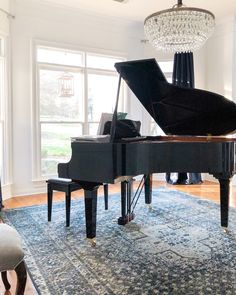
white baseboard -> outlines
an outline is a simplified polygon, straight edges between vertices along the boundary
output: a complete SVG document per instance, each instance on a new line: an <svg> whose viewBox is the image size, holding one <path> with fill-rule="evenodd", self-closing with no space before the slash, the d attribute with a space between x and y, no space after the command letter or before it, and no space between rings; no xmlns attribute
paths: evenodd
<svg viewBox="0 0 236 295"><path fill-rule="evenodd" d="M14 196L24 196L37 194L46 193L47 189L47 187L45 181L39 181L41 182L34 183L32 184L34 185L29 188L19 189L15 189L14 192Z"/></svg>
<svg viewBox="0 0 236 295"><path fill-rule="evenodd" d="M203 180L214 182L218 182L218 180L217 179L213 177L214 176L207 173L203 173L202 176L202 180L205 181Z"/></svg>
<svg viewBox="0 0 236 295"><path fill-rule="evenodd" d="M12 197L12 185L10 184L6 184L8 185L2 185L2 199L4 200L8 199Z"/></svg>
<svg viewBox="0 0 236 295"><path fill-rule="evenodd" d="M203 180L205 180L218 183L218 180L211 175L209 174L202 174L203 176ZM231 180L231 184L234 186L236 186L236 177L234 176Z"/></svg>

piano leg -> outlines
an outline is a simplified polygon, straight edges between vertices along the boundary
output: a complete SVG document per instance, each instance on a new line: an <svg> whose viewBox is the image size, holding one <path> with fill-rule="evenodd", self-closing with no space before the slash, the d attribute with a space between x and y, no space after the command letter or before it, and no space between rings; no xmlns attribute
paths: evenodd
<svg viewBox="0 0 236 295"><path fill-rule="evenodd" d="M94 239L96 236L96 225L97 205L97 193L98 187L93 187L90 189L84 189L85 203L85 208L86 228L86 234L87 238L92 239Z"/></svg>
<svg viewBox="0 0 236 295"><path fill-rule="evenodd" d="M151 204L152 202L152 174L147 174L149 175L145 175L145 181L144 185L145 189L145 203L147 204Z"/></svg>
<svg viewBox="0 0 236 295"><path fill-rule="evenodd" d="M229 186L230 180L228 179L219 179L220 187L220 198L221 216L221 226L226 227L228 227L228 218L229 200Z"/></svg>
<svg viewBox="0 0 236 295"><path fill-rule="evenodd" d="M228 218L229 200L229 187L231 174L230 176L226 175L214 175L214 177L218 179L220 186L220 203L221 221L221 226L224 227L228 227Z"/></svg>
<svg viewBox="0 0 236 295"><path fill-rule="evenodd" d="M133 180L128 180L130 181L125 181L121 182L121 217L118 218L118 224L120 225L124 225L134 219L134 213L131 212L131 201L133 189L132 190Z"/></svg>
<svg viewBox="0 0 236 295"><path fill-rule="evenodd" d="M108 184L103 184L104 194L104 200L105 210L108 210Z"/></svg>

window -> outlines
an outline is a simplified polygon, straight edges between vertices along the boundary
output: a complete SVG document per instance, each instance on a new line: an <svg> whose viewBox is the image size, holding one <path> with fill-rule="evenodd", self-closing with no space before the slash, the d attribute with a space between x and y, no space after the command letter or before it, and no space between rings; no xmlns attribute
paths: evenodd
<svg viewBox="0 0 236 295"><path fill-rule="evenodd" d="M158 62L158 64L163 72L166 78L169 83L172 83L172 79L173 65L173 61L161 61L163 62ZM150 130L150 134L154 136L157 135L161 135L165 133L162 130L153 119L151 119Z"/></svg>
<svg viewBox="0 0 236 295"><path fill-rule="evenodd" d="M114 63L122 60L122 58L79 51L74 51L66 49L47 47L38 45L36 48L36 99L36 134L37 138L35 138L37 155L36 154L37 165L35 174L37 178L42 178L57 174L57 164L60 162L66 162L70 159L71 151L70 138L85 134L96 135L100 118L103 112L112 113L115 103L118 80L118 75L115 70ZM121 91L120 101L122 112L124 103L124 91Z"/></svg>

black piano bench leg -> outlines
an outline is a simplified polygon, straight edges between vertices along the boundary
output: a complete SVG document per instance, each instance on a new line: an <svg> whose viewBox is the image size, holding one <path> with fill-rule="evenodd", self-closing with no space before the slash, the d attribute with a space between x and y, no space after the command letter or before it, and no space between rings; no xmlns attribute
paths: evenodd
<svg viewBox="0 0 236 295"><path fill-rule="evenodd" d="M108 184L104 184L103 186L104 192L104 200L105 210L108 210Z"/></svg>
<svg viewBox="0 0 236 295"><path fill-rule="evenodd" d="M48 200L48 219L49 223L51 221L52 211L52 205L53 191L50 184L48 182L47 200L48 198L47 202Z"/></svg>

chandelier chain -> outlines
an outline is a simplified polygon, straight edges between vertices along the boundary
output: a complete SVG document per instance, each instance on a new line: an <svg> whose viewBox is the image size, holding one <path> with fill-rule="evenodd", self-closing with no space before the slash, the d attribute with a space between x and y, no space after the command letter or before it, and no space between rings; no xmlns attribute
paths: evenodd
<svg viewBox="0 0 236 295"><path fill-rule="evenodd" d="M183 5L182 0L178 0L178 7Z"/></svg>

